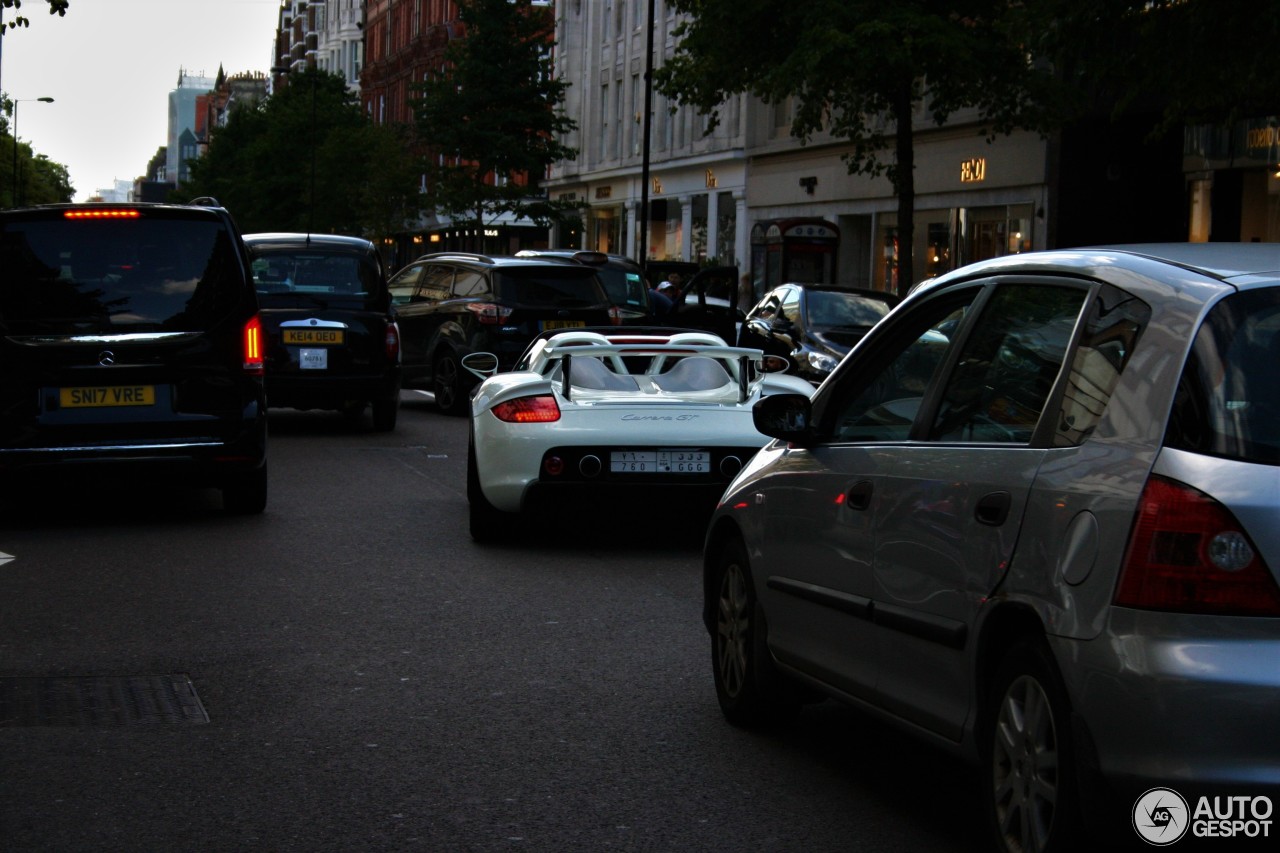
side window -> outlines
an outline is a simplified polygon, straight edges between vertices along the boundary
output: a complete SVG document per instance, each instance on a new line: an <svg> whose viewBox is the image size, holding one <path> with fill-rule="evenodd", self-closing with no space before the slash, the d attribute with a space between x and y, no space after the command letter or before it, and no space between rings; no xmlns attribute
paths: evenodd
<svg viewBox="0 0 1280 853"><path fill-rule="evenodd" d="M432 264L426 268L419 290L420 297L430 302L438 302L450 298L454 273L453 268L446 265Z"/></svg>
<svg viewBox="0 0 1280 853"><path fill-rule="evenodd" d="M393 302L397 304L408 303L417 291L418 284L425 266L421 264L414 264L398 272L389 282L388 286Z"/></svg>
<svg viewBox="0 0 1280 853"><path fill-rule="evenodd" d="M1082 443L1095 429L1143 330L1149 322L1151 311L1148 305L1113 286L1105 285L1090 307L1081 341L1073 357L1054 438L1055 446L1072 446Z"/></svg>
<svg viewBox="0 0 1280 853"><path fill-rule="evenodd" d="M453 294L455 298L469 298L485 296L487 290L484 275L477 271L459 269L453 283Z"/></svg>
<svg viewBox="0 0 1280 853"><path fill-rule="evenodd" d="M884 346L873 350L883 354L869 363L869 354L862 363L865 370L842 371L843 385L836 394L848 393L848 397L837 396L829 411L829 433L833 442L861 442L902 441L908 439L926 392L951 346L951 340L981 288L971 288L957 295L945 296L920 307L891 328L879 333Z"/></svg>
<svg viewBox="0 0 1280 853"><path fill-rule="evenodd" d="M998 287L965 341L957 362L943 390L929 438L936 441L1022 443L1030 441L1061 368L1072 335L1089 291L1078 288L1011 284Z"/></svg>
<svg viewBox="0 0 1280 853"><path fill-rule="evenodd" d="M785 295L779 310L780 318L790 323L795 324L799 323L800 319L800 294L799 290L794 288L788 290Z"/></svg>
<svg viewBox="0 0 1280 853"><path fill-rule="evenodd" d="M772 319L777 313L779 306L779 301L777 293L772 293L760 303L752 313L751 318Z"/></svg>

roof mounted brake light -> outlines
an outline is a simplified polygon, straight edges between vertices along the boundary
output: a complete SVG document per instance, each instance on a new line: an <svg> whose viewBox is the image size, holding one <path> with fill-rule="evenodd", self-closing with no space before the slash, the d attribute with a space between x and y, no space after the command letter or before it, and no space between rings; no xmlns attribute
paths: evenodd
<svg viewBox="0 0 1280 853"><path fill-rule="evenodd" d="M135 209L124 209L106 207L98 209L81 209L64 211L64 218L76 220L88 219L92 220L103 219L135 219L140 217L139 211Z"/></svg>

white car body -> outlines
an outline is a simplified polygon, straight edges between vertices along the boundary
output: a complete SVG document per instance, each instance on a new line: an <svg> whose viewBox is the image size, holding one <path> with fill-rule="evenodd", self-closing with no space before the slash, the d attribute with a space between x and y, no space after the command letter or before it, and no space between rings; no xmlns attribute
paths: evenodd
<svg viewBox="0 0 1280 853"><path fill-rule="evenodd" d="M634 489L698 487L716 496L768 439L754 428L752 406L765 395L781 393L812 394L812 385L794 376L764 372L762 350L729 346L720 338L704 332L636 333L620 330L616 332L566 331L535 341L514 371L488 376L477 388L471 400L472 431L469 464L469 490L474 535L503 514L530 510L540 489L590 497L617 488L624 494ZM559 412L555 420L540 423L503 420L515 406L534 405ZM564 472L556 476L552 457L559 460Z"/></svg>

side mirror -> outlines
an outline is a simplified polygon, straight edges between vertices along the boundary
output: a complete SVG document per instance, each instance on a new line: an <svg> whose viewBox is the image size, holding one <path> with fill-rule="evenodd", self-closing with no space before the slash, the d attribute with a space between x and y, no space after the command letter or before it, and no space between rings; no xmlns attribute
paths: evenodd
<svg viewBox="0 0 1280 853"><path fill-rule="evenodd" d="M765 373L785 373L790 367L790 363L785 357L774 355L767 355L762 358L761 370Z"/></svg>
<svg viewBox="0 0 1280 853"><path fill-rule="evenodd" d="M754 405L752 411L755 428L764 435L803 446L812 445L816 440L813 424L812 406L809 398L801 394L777 394L764 397Z"/></svg>
<svg viewBox="0 0 1280 853"><path fill-rule="evenodd" d="M481 380L485 380L498 372L498 359L495 354L484 352L466 354L461 360L462 366Z"/></svg>

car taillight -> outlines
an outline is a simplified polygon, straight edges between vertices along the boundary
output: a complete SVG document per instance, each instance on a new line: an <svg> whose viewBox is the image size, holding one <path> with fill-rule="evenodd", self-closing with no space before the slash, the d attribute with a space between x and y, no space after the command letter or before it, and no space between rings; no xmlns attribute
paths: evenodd
<svg viewBox="0 0 1280 853"><path fill-rule="evenodd" d="M244 326L242 338L243 358L243 367L246 372L255 375L261 375L264 371L264 359L262 347L262 330L261 321L258 315L254 315Z"/></svg>
<svg viewBox="0 0 1280 853"><path fill-rule="evenodd" d="M490 303L477 302L467 304L466 308L477 316L478 321L483 324L496 325L505 322L512 312L512 308Z"/></svg>
<svg viewBox="0 0 1280 853"><path fill-rule="evenodd" d="M1153 475L1145 486L1114 598L1115 605L1144 609L1206 614L1280 616L1280 587L1233 514L1219 502L1188 485Z"/></svg>
<svg viewBox="0 0 1280 853"><path fill-rule="evenodd" d="M623 325L624 319L622 309L615 305L611 305L609 309L609 315L611 324L617 326Z"/></svg>
<svg viewBox="0 0 1280 853"><path fill-rule="evenodd" d="M561 413L554 397L551 394L518 398L495 405L491 411L500 420L511 423L544 423L558 421Z"/></svg>
<svg viewBox="0 0 1280 853"><path fill-rule="evenodd" d="M386 357L390 363L396 363L399 361L400 349L400 343L398 327L393 321L387 325L384 345Z"/></svg>

